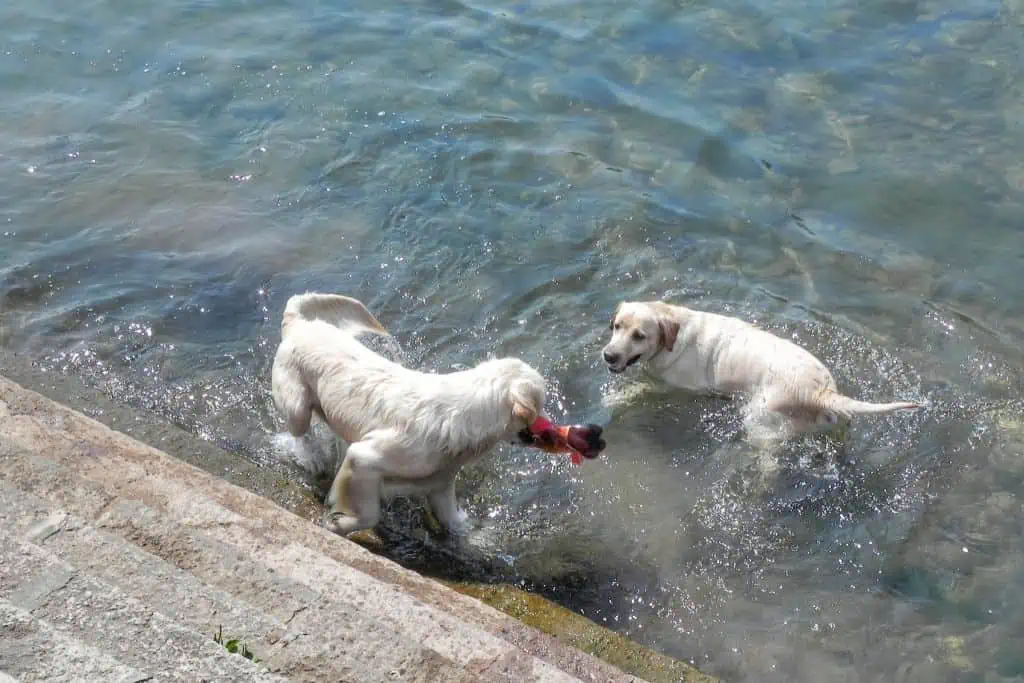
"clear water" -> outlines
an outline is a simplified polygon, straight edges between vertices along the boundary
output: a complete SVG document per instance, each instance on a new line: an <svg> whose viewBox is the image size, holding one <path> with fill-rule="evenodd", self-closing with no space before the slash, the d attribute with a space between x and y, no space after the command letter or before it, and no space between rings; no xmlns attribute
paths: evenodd
<svg viewBox="0 0 1024 683"><path fill-rule="evenodd" d="M412 365L443 371L499 354L518 354L551 378L556 418L606 423L609 446L605 459L576 469L536 451L505 447L466 474L461 493L486 532L492 579L500 570L621 632L730 681L1019 681L1024 679L1024 422L1022 416L1024 201L1024 6L1016 0L772 2L633 0L375 2L8 0L0 9L0 342L57 371L78 374L126 402L151 409L268 467L291 471L276 457L268 375L283 302L300 289L339 291L362 298L397 337ZM658 391L637 392L640 376L610 378L597 357L611 309L626 297L662 298L743 316L801 341L831 364L842 387L860 398L923 398L931 407L917 416L862 421L839 446L800 442L769 463L738 441L735 406ZM422 547L408 540L403 553L412 565Z"/></svg>

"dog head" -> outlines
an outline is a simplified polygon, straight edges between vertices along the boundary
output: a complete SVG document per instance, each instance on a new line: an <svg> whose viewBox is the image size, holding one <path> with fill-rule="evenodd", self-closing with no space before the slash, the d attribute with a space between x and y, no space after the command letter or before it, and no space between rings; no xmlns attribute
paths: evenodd
<svg viewBox="0 0 1024 683"><path fill-rule="evenodd" d="M657 303L641 302L624 302L617 307L610 324L611 339L602 351L602 357L611 372L618 373L639 362L646 362L663 350L671 352L674 348L680 327L679 322L672 317L668 308Z"/></svg>
<svg viewBox="0 0 1024 683"><path fill-rule="evenodd" d="M574 464L580 464L583 459L595 459L605 449L605 441L601 437L603 431L600 426L592 424L557 427L543 416L546 392L545 381L537 371L527 364L515 359L504 359L501 372L507 381L511 418L508 431L516 436L521 444L535 447L555 453L568 451Z"/></svg>

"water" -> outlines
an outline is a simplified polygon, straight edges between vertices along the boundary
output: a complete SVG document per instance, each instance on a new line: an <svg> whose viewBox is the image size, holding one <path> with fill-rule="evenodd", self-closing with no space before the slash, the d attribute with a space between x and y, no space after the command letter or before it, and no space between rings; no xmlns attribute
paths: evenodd
<svg viewBox="0 0 1024 683"><path fill-rule="evenodd" d="M399 339L411 365L441 371L512 353L536 365L552 380L551 412L559 419L607 424L606 458L577 469L539 452L507 447L466 473L459 492L481 524L481 566L456 557L436 571L518 580L623 633L730 681L1020 681L1024 674L1019 638L1024 622L1024 428L1020 374L1024 328L1024 84L1018 74L1024 47L1024 6L1014 0L859 2L494 2L285 2L9 0L0 10L0 341L53 371L79 374L123 402L144 406L267 467L299 475L276 455L268 373L286 297L310 288L361 297ZM862 399L926 399L922 414L860 421L841 444L796 443L773 462L757 457L737 439L738 411L731 404L642 389L640 375L611 379L597 357L615 302L626 297L663 298L745 317L800 341L829 362L843 388ZM414 567L428 542L405 538L394 552Z"/></svg>

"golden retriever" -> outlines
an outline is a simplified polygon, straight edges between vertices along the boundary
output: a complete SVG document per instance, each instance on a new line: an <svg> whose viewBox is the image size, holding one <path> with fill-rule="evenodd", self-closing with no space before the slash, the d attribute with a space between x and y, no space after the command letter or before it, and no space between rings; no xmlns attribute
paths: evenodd
<svg viewBox="0 0 1024 683"><path fill-rule="evenodd" d="M658 302L623 302L617 308L610 323L611 339L602 350L602 357L610 372L620 373L636 363L644 363L652 375L672 386L695 392L730 396L743 393L750 398L745 411L745 424L749 435L758 441L777 442L805 432L826 430L847 422L854 416L917 409L921 405L911 402L873 403L856 400L841 394L831 373L821 361L802 347L736 318Z"/></svg>
<svg viewBox="0 0 1024 683"><path fill-rule="evenodd" d="M355 338L361 333L389 334L359 300L340 295L311 292L290 297L282 318L282 340L274 358L272 373L272 397L294 438L307 433L314 413L350 445L329 491L327 527L341 535L376 526L380 516L380 499L398 495L424 495L437 520L453 533L464 532L469 518L457 505L454 480L461 467L487 453L502 439L532 442L529 426L542 415L545 402L545 379L521 359L509 358L485 361L472 369L448 374L429 374L408 369L374 352Z"/></svg>

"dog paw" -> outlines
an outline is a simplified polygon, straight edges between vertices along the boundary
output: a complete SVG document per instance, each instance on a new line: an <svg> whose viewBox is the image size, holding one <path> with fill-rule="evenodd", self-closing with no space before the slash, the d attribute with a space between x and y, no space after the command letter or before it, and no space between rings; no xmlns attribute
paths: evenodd
<svg viewBox="0 0 1024 683"><path fill-rule="evenodd" d="M368 525L362 523L357 517L341 513L329 513L324 522L324 527L329 530L341 536L347 536L352 533L359 530L370 528Z"/></svg>
<svg viewBox="0 0 1024 683"><path fill-rule="evenodd" d="M425 511L424 523L431 534L445 536L443 535L462 537L472 531L474 525L469 514L460 508L454 507L450 508L444 507L440 509L428 507Z"/></svg>
<svg viewBox="0 0 1024 683"><path fill-rule="evenodd" d="M449 520L445 527L449 534L457 536L464 536L470 533L473 529L473 523L469 513L459 507L455 512L453 519Z"/></svg>

